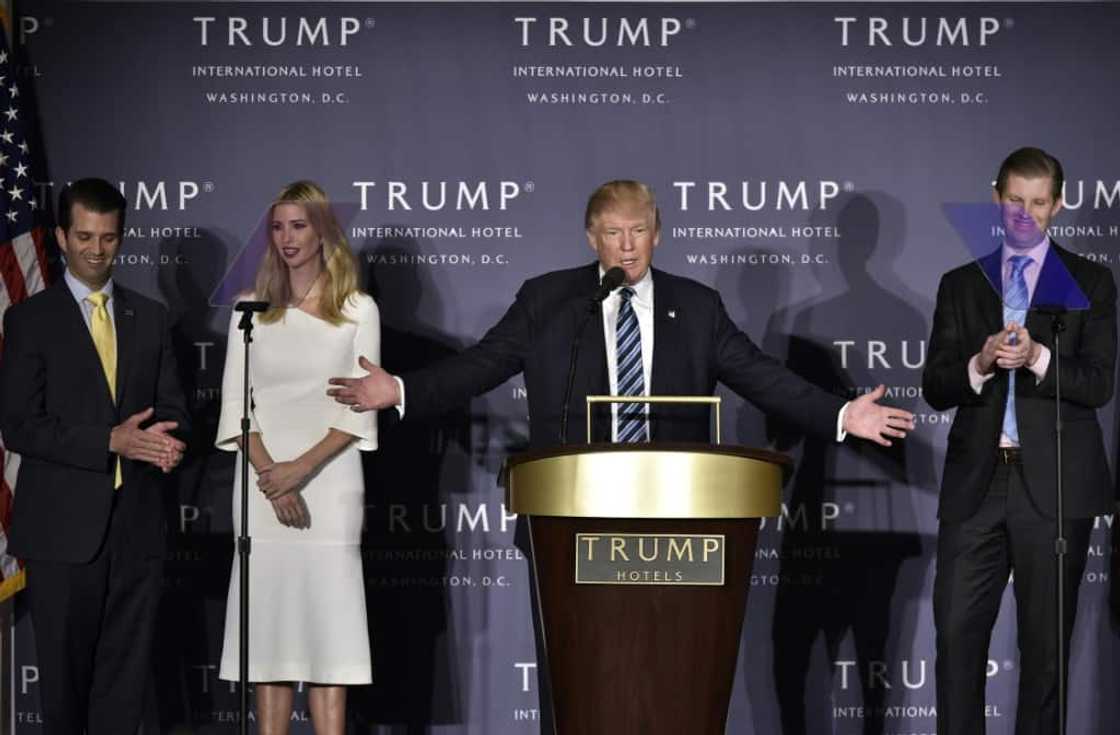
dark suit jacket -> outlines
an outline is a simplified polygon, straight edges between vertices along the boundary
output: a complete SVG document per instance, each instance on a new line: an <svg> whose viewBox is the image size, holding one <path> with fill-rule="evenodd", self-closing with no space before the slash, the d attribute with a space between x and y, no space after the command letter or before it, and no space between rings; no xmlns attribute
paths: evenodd
<svg viewBox="0 0 1120 735"><path fill-rule="evenodd" d="M5 312L3 354L0 363L0 425L6 445L21 456L9 543L10 553L26 559L82 563L94 557L106 532L115 494L113 486L116 455L108 452L111 428L146 407L155 406L155 420L179 420L181 432L186 430L187 414L174 360L166 309L157 302L114 283L114 318L118 356L115 405L80 307L63 280ZM164 474L149 464L122 459L123 484L118 511L126 514L132 548L139 554L163 554L165 530L162 493Z"/></svg>
<svg viewBox="0 0 1120 735"><path fill-rule="evenodd" d="M924 399L936 410L958 409L949 434L940 499L939 517L952 521L965 520L975 512L987 491L994 469L1008 387L1008 372L1000 369L977 395L968 382L967 363L982 347L986 338L1002 329L1000 250L945 274L941 280L923 380ZM1088 300L1087 308L1068 312L1064 317L1066 331L1060 336L1064 482L1067 517L1082 518L1110 512L1114 493L1095 409L1110 401L1113 393L1116 352L1116 286L1110 270L1077 256L1052 242L1032 298L1032 308L1064 299L1067 295L1053 292L1053 285L1069 281L1061 272L1063 265ZM1046 374L1039 384L1027 368L1018 370L1016 382L1016 409L1028 492L1039 509L1052 517L1056 512L1055 388L1057 375L1053 356ZM1029 310L1025 325L1034 340L1053 350L1054 338L1051 317Z"/></svg>
<svg viewBox="0 0 1120 735"><path fill-rule="evenodd" d="M558 444L560 417L567 377L571 346L600 278L597 262L582 267L548 273L525 282L504 317L474 346L435 366L402 375L406 388L406 416L436 413L495 387L522 371L528 395L531 445L539 447ZM835 436L837 415L845 400L826 393L793 374L776 360L760 351L729 319L718 292L692 280L653 270L654 326L651 395L711 395L719 381L764 410L816 433ZM585 395L609 393L602 311L597 306L583 335L570 410L568 439L577 443L585 440ZM650 416L651 441L709 441L709 412L704 406L652 406ZM609 441L611 427L609 406L594 414L595 441Z"/></svg>

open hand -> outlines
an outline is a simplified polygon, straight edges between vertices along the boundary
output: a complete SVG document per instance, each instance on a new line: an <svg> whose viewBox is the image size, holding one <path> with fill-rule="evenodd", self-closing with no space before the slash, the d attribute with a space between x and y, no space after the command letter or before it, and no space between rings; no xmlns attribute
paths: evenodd
<svg viewBox="0 0 1120 735"><path fill-rule="evenodd" d="M897 408L878 404L877 401L885 395L885 385L880 385L874 390L860 396L849 403L845 412L843 428L846 432L875 442L883 446L891 446L892 442L886 437L905 438L907 432L914 429L914 417L911 412Z"/></svg>
<svg viewBox="0 0 1120 735"><path fill-rule="evenodd" d="M338 402L350 406L353 411L358 412L384 409L401 403L397 381L380 367L361 356L358 365L369 374L361 378L350 378L334 377L329 380L329 384L340 387L328 389L327 393Z"/></svg>

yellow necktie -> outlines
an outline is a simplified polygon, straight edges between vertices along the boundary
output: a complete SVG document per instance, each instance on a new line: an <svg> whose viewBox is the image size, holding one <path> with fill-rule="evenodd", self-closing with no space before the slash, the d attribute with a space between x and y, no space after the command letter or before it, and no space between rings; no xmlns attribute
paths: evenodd
<svg viewBox="0 0 1120 735"><path fill-rule="evenodd" d="M91 335L107 381L111 395L115 402L116 398L115 388L117 365L117 354L115 336L106 305L109 296L102 292L90 293L85 299L94 306L91 318ZM119 488L123 481L119 456L116 462L114 488Z"/></svg>

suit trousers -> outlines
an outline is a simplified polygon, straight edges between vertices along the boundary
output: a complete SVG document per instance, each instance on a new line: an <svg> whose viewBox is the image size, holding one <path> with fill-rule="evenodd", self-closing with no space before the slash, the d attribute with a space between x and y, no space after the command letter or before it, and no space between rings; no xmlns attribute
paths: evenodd
<svg viewBox="0 0 1120 735"><path fill-rule="evenodd" d="M130 490L127 484L117 490L105 538L93 559L83 564L38 560L27 560L28 593L40 672L40 697L46 735L130 735L138 730L149 672L152 641L161 590L163 558L132 553L128 530L130 525L126 508Z"/></svg>
<svg viewBox="0 0 1120 735"><path fill-rule="evenodd" d="M936 644L937 732L941 735L982 735L985 731L985 685L990 638L1010 571L1014 571L1013 586L1017 609L1018 647L1020 656L1016 735L1049 735L1059 732L1057 646L1057 565L1054 546L1057 521L1040 513L1027 494L1021 465L997 464L986 496L976 513L965 521L939 524L934 601ZM1092 519L1066 519L1065 533L1068 543L1065 594L1065 634L1067 666L1079 586L1086 564Z"/></svg>

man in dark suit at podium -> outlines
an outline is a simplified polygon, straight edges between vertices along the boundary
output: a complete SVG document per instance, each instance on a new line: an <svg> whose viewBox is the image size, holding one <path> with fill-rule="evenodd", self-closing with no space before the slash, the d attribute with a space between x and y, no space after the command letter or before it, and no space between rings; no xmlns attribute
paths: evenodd
<svg viewBox="0 0 1120 735"><path fill-rule="evenodd" d="M1061 373L1067 560L1064 597L1066 657L1076 611L1078 587L1084 570L1093 517L1113 510L1114 492L1095 410L1112 399L1116 356L1116 288L1111 271L1059 247L1047 234L1048 225L1062 207L1063 168L1055 158L1035 147L1013 151L999 169L994 195L1005 233L1002 245L990 254L946 274L940 284L923 381L924 397L935 410L958 409L949 435L940 499L937 568L934 593L938 732L947 735L983 734L985 727L985 683L990 637L1010 571L1017 603L1020 674L1016 734L1059 732L1055 539L1056 534L1055 363L1053 318L1037 310L1040 305L1076 307L1062 316Z"/></svg>
<svg viewBox="0 0 1120 735"><path fill-rule="evenodd" d="M849 433L887 445L913 427L912 414L877 404L883 386L848 403L813 386L761 351L732 323L717 292L695 281L650 268L660 235L660 215L651 190L639 181L611 181L599 187L589 198L585 214L586 235L599 261L580 267L548 273L525 282L505 315L476 345L440 363L395 378L362 358L361 366L370 374L360 379L335 378L330 393L357 411L397 406L403 416L429 415L488 391L520 372L524 374L529 404L530 443L537 448L576 438L586 419L583 396L597 394L632 395L711 395L720 381L762 409L815 433L842 438ZM709 441L709 418L706 406L612 406L610 420L596 421L596 441ZM570 405L571 436L561 437L560 427L569 374L569 356L577 334L581 340ZM620 267L623 279L600 303L591 301L606 271ZM586 319L590 308L599 318Z"/></svg>
<svg viewBox="0 0 1120 735"><path fill-rule="evenodd" d="M26 562L29 600L40 670L40 697L46 735L112 735L137 732L162 581L165 524L161 477L180 462L185 445L168 432L186 425L186 405L178 381L164 306L111 281L111 269L124 232L125 198L105 180L84 178L69 185L60 195L57 239L68 263L64 279L6 311L0 375L0 426L7 446L21 455L9 550Z"/></svg>

